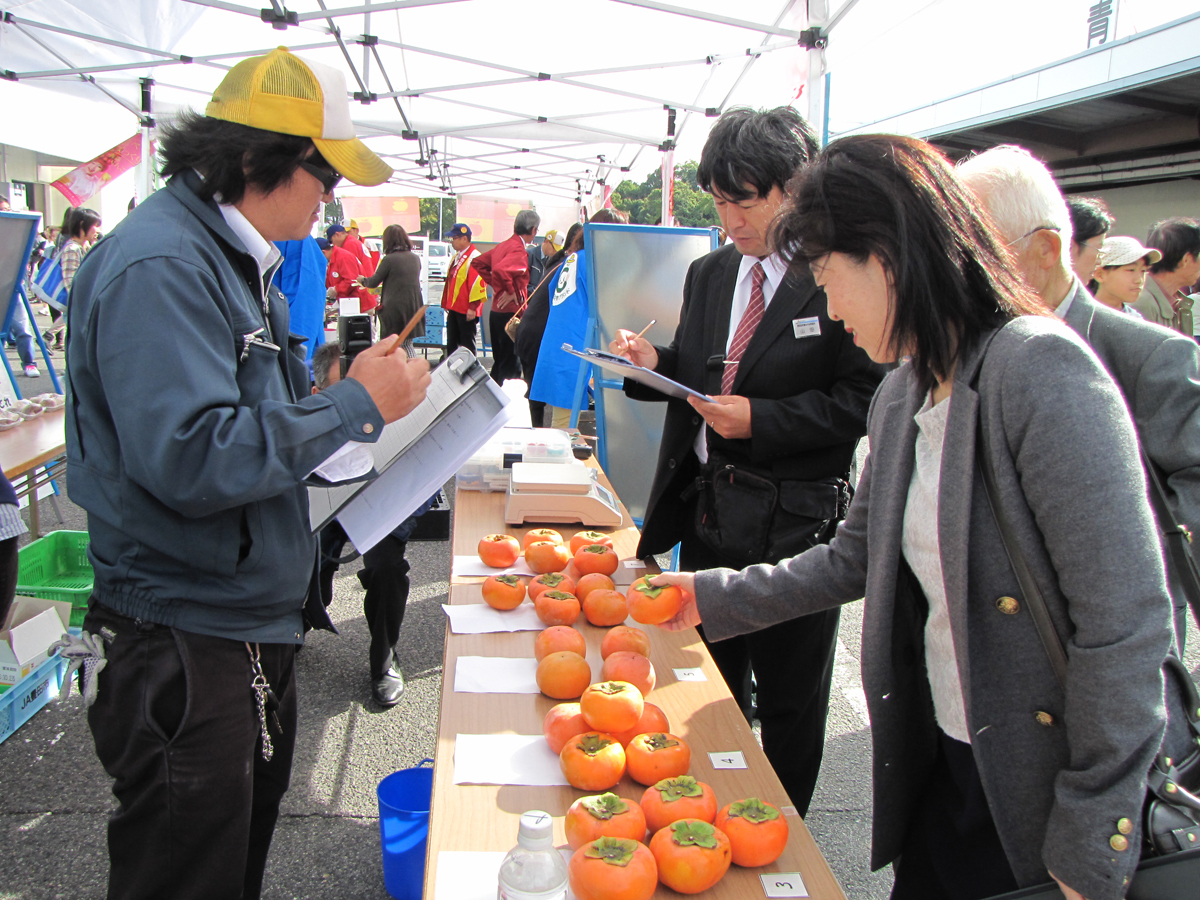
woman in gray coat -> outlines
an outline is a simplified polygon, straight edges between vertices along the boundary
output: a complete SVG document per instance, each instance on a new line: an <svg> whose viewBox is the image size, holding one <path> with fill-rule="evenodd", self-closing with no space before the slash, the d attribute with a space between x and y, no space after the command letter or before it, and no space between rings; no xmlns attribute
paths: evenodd
<svg viewBox="0 0 1200 900"><path fill-rule="evenodd" d="M383 234L383 248L384 254L373 276L358 278L361 284L370 288L383 287L379 310L380 339L400 333L423 303L420 286L420 259L412 250L412 244L404 228L395 224L385 227ZM405 342L405 349L409 356L413 356L412 339L424 335L424 322L420 321Z"/></svg>
<svg viewBox="0 0 1200 900"><path fill-rule="evenodd" d="M970 900L1056 879L1069 900L1121 899L1138 863L1146 775L1164 736L1162 663L1172 643L1170 603L1133 426L1119 392L1087 345L1045 311L1011 271L1009 256L939 151L911 138L858 135L835 142L789 188L794 204L779 222L779 246L797 247L828 294L829 310L876 362L902 362L883 382L873 402L868 427L871 451L848 517L831 543L775 565L657 577L686 588L685 606L667 628L703 623L707 638L718 640L865 597L862 666L873 737L873 868L895 862L894 898ZM995 466L1002 508L1042 592L1069 657L1065 692L1057 680L1005 552L976 464L977 443Z"/></svg>

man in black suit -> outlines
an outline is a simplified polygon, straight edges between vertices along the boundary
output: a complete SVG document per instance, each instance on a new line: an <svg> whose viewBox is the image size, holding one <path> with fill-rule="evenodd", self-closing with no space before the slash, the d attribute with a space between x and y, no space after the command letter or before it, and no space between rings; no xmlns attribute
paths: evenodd
<svg viewBox="0 0 1200 900"><path fill-rule="evenodd" d="M693 570L777 562L831 538L851 498L848 478L856 442L865 434L867 409L883 373L827 313L826 300L803 261L789 265L771 245L770 229L791 176L819 150L810 125L790 108L767 111L730 110L716 123L705 145L697 174L701 187L712 194L729 243L690 265L679 324L672 344L661 348L620 329L609 348L710 397L712 402L672 399L627 379L624 390L630 397L669 403L638 556L666 552L679 543L681 569ZM806 814L821 762L839 614L836 608L707 646L747 717L753 718L752 676L765 751L799 813Z"/></svg>

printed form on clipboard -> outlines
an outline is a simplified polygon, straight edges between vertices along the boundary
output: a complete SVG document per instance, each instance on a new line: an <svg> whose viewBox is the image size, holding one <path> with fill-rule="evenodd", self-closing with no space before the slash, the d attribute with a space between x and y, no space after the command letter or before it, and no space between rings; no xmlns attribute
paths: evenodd
<svg viewBox="0 0 1200 900"><path fill-rule="evenodd" d="M686 400L689 396L709 402L710 398L654 371L637 365L625 358L608 352L594 349L576 350L569 344L563 343L561 350L599 367L610 374L630 378L669 396Z"/></svg>
<svg viewBox="0 0 1200 900"><path fill-rule="evenodd" d="M461 347L431 373L431 382L425 398L410 414L384 427L378 441L370 445L378 475L370 481L323 487L309 487L310 529L315 533L336 518L357 550L364 553L384 538L429 498L484 444L507 422L511 414L510 399L494 382L474 356Z"/></svg>

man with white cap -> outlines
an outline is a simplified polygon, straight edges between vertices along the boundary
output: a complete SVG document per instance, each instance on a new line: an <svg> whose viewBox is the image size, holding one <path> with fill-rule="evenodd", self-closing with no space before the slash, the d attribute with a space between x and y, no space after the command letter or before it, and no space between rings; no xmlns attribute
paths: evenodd
<svg viewBox="0 0 1200 900"><path fill-rule="evenodd" d="M1098 254L1090 286L1095 299L1109 308L1141 318L1141 314L1134 306L1145 285L1150 265L1161 259L1162 255L1159 250L1145 247L1135 238L1130 236L1109 236L1104 241Z"/></svg>
<svg viewBox="0 0 1200 900"><path fill-rule="evenodd" d="M281 256L271 241L305 238L342 175L359 184L380 185L392 170L355 137L343 75L281 49L240 62L226 74L203 115L185 114L159 140L167 186L142 203L84 258L74 283L66 358L70 385L67 441L70 496L88 512L94 589L84 627L108 658L94 683L88 724L119 803L109 821L109 898L257 898L282 795L288 786L297 722L294 655L308 624L332 628L313 586L318 548L309 526L306 484L362 478L372 471L368 443L423 400L430 379L425 361L407 359L393 338L360 353L340 383L312 396L299 341L289 335L288 303L270 281Z"/></svg>

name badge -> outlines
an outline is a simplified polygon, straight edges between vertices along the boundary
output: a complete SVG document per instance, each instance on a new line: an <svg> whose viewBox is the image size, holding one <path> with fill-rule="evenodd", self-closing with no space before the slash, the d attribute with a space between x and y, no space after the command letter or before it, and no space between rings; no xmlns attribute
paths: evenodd
<svg viewBox="0 0 1200 900"><path fill-rule="evenodd" d="M819 336L821 332L819 318L817 317L795 319L792 322L794 337L798 339L808 337Z"/></svg>

